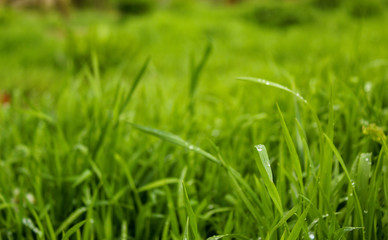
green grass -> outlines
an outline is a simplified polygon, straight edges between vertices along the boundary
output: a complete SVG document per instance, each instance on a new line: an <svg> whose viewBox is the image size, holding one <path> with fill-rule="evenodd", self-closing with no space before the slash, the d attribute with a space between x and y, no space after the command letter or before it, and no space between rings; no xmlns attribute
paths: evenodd
<svg viewBox="0 0 388 240"><path fill-rule="evenodd" d="M294 239L384 239L388 237L388 147L385 133L388 125L388 47L387 16L383 9L379 16L355 19L344 5L326 12L311 7L306 8L313 20L285 27L272 27L251 19L252 5L213 9L208 6L196 5L155 11L145 15L124 17L108 12L74 12L70 19L62 19L53 13L22 12L8 9L0 10L0 95L11 95L11 103L0 103L0 239Z"/></svg>

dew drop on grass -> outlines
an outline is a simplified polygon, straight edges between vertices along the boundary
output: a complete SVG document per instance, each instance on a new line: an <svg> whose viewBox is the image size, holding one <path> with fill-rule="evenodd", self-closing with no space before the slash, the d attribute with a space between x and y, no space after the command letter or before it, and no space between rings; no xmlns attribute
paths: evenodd
<svg viewBox="0 0 388 240"><path fill-rule="evenodd" d="M315 237L314 233L310 232L309 235L309 239L311 240L315 239Z"/></svg>
<svg viewBox="0 0 388 240"><path fill-rule="evenodd" d="M255 145L255 146L258 152L259 150L259 152L263 151L263 148L264 146L260 144L261 145Z"/></svg>

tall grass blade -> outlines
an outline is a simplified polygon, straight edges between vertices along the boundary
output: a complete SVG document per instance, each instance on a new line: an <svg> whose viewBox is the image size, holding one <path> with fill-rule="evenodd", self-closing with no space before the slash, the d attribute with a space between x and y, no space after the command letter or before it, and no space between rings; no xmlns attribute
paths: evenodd
<svg viewBox="0 0 388 240"><path fill-rule="evenodd" d="M290 240L294 240L298 239L300 232L306 222L306 217L309 211L310 207L310 205L308 205L304 210L302 214L299 217L297 221L292 229L292 230L288 238L286 239Z"/></svg>
<svg viewBox="0 0 388 240"><path fill-rule="evenodd" d="M283 215L283 211L282 204L279 194L275 185L273 181L272 174L272 172L268 156L266 149L264 145L256 145L255 147L259 153L261 161L260 163L256 158L255 158L257 166L263 178L264 184L265 184L273 202L274 202L276 209L279 211L280 215Z"/></svg>
<svg viewBox="0 0 388 240"><path fill-rule="evenodd" d="M192 65L189 91L190 101L189 109L192 114L194 111L194 96L197 89L200 77L200 75L212 51L212 44L210 40L209 40L206 46L201 59L197 66L193 66L193 62Z"/></svg>
<svg viewBox="0 0 388 240"><path fill-rule="evenodd" d="M304 188L302 171L301 167L300 160L288 129L283 116L280 109L278 105L277 106L278 110L281 120L282 131L289 151L291 156L290 156L292 164L295 170L298 179L297 179L300 185L300 188L301 194L305 195L304 194Z"/></svg>
<svg viewBox="0 0 388 240"><path fill-rule="evenodd" d="M190 223L190 226L195 238L195 240L200 240L201 238L199 234L198 229L197 223L196 216L191 206L186 188L184 182L182 182L183 192L184 190L184 196L186 211L187 211Z"/></svg>
<svg viewBox="0 0 388 240"><path fill-rule="evenodd" d="M86 207L81 207L73 212L68 218L63 221L63 222L58 228L55 233L56 235L57 236L69 226L79 217L88 210L87 209Z"/></svg>
<svg viewBox="0 0 388 240"><path fill-rule="evenodd" d="M119 114L121 114L130 101L132 97L132 96L136 89L145 72L146 71L151 59L151 57L148 57L143 64L143 65L137 75L130 89L130 90L126 96L119 110Z"/></svg>
<svg viewBox="0 0 388 240"><path fill-rule="evenodd" d="M82 221L76 224L67 231L63 237L62 240L67 240L82 227L86 222L86 220Z"/></svg>
<svg viewBox="0 0 388 240"><path fill-rule="evenodd" d="M337 149L334 145L330 138L325 134L324 135L325 137L330 146L341 166L343 170L348 181L350 187L353 193L353 195L355 202L355 206L357 214L359 218L359 222L360 222L362 228L364 228L363 212L361 208L360 202L353 182L347 169L346 165ZM365 231L363 231L363 239L365 239Z"/></svg>
<svg viewBox="0 0 388 240"><path fill-rule="evenodd" d="M369 194L369 178L371 170L372 154L370 153L362 153L359 158L356 181L355 180L356 190L357 191L359 198L360 196L360 201L361 207L365 210Z"/></svg>
<svg viewBox="0 0 388 240"><path fill-rule="evenodd" d="M272 227L266 238L268 240L270 240L272 235L278 228L287 223L288 219L292 217L298 210L300 206L298 205L296 205L286 213L284 215L277 223L274 227Z"/></svg>

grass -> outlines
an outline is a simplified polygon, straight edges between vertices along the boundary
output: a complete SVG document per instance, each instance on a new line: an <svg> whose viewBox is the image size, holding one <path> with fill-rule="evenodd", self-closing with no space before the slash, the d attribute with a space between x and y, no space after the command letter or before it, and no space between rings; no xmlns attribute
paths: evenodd
<svg viewBox="0 0 388 240"><path fill-rule="evenodd" d="M358 239L385 239L388 235L388 149L385 132L388 125L387 48L388 33L384 30L388 20L384 11L374 18L353 18L344 6L331 11L310 9L313 21L285 27L262 25L251 19L251 5L214 9L200 5L155 11L149 14L124 18L113 13L91 12L75 12L71 19L64 20L53 13L41 14L4 9L0 10L0 94L11 98L0 103L0 239Z"/></svg>

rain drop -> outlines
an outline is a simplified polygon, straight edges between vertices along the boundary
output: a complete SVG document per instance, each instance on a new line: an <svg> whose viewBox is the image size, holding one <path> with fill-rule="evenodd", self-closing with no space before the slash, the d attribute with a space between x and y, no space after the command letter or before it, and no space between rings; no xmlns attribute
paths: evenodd
<svg viewBox="0 0 388 240"><path fill-rule="evenodd" d="M310 232L309 235L309 239L313 240L314 238L315 240L315 236L314 233Z"/></svg>
<svg viewBox="0 0 388 240"><path fill-rule="evenodd" d="M265 149L264 145L260 144L261 145L257 145L255 146L258 152L259 150L259 152L263 151L264 147Z"/></svg>

